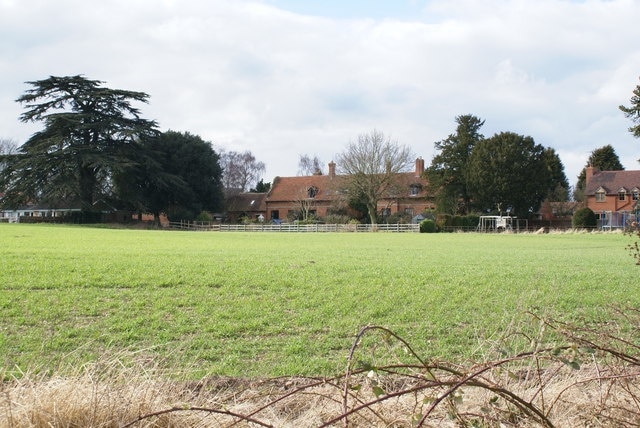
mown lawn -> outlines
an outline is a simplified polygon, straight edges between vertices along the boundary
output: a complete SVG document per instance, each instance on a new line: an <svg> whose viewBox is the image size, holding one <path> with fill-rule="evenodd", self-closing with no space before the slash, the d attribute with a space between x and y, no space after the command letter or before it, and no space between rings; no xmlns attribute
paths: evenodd
<svg viewBox="0 0 640 428"><path fill-rule="evenodd" d="M329 375L343 371L353 338L363 326L374 324L388 327L406 339L425 358L455 360L483 358L487 343L529 323L526 312L583 322L605 321L610 306L640 306L638 269L625 247L633 238L619 234L560 234L534 235L337 233L311 234L184 232L148 231L59 226L0 224L0 361L5 371L48 370L59 372L65 365L78 365L106 354L126 350L137 357L160 361L165 366L190 371L195 378L206 374L240 376Z"/></svg>

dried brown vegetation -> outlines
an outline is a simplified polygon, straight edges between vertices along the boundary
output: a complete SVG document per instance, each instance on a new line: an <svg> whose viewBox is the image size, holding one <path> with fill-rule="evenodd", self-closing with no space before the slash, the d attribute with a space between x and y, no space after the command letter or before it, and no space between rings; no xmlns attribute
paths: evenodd
<svg viewBox="0 0 640 428"><path fill-rule="evenodd" d="M610 322L590 328L531 316L540 327L537 338L511 333L487 348L487 354L497 355L509 341L528 342L528 350L482 363L464 365L425 361L400 337L384 327L369 326L362 329L354 341L345 373L334 378L282 378L265 380L210 377L197 382L176 380L176 373L167 373L143 357L113 356L82 368L76 376L42 376L26 373L16 376L5 375L0 402L0 427L230 427L234 426L313 427L341 426L356 427L634 427L640 425L640 355L636 335L640 312L632 307L614 311ZM389 361L389 356L396 356L398 364L377 365L376 361Z"/></svg>

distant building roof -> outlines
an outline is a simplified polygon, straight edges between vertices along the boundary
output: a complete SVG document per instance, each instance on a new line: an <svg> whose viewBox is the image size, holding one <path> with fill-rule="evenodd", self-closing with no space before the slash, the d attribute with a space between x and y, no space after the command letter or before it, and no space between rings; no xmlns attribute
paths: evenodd
<svg viewBox="0 0 640 428"><path fill-rule="evenodd" d="M316 175L285 177L277 177L275 178L271 189L267 196L268 202L287 202L294 201L301 198L306 198L305 193L311 189L315 189L313 197L316 201L330 201L335 199L337 195L334 187L337 179L344 177L335 174L335 163L331 162L329 165L329 173L326 175ZM426 181L422 176L424 169L424 160L421 158L416 159L415 168L413 172L398 173L396 183L395 183L399 190L399 196L407 196L418 197L426 195ZM416 188L413 192L409 193L409 188Z"/></svg>
<svg viewBox="0 0 640 428"><path fill-rule="evenodd" d="M274 181L271 190L268 195L269 201L290 201L306 196L301 192L307 192L308 189L315 188L314 198L317 200L332 200L331 187L332 177L325 175L309 175L311 176L277 177Z"/></svg>
<svg viewBox="0 0 640 428"><path fill-rule="evenodd" d="M630 191L635 188L640 188L640 170L600 171L594 170L592 175L586 184L585 193L587 195L594 195L599 188L605 189L606 194L613 194L618 192L622 188Z"/></svg>
<svg viewBox="0 0 640 428"><path fill-rule="evenodd" d="M254 212L265 211L266 207L265 200L267 193L239 193L227 197L226 202L227 211L232 212Z"/></svg>

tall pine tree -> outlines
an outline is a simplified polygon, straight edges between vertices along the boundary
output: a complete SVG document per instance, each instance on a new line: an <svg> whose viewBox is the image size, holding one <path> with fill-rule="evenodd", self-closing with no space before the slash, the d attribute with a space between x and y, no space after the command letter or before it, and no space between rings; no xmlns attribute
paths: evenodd
<svg viewBox="0 0 640 428"><path fill-rule="evenodd" d="M626 117L631 119L636 125L629 128L629 130L636 138L640 138L640 85L637 85L630 100L632 106L626 107L620 104L619 109L624 112Z"/></svg>
<svg viewBox="0 0 640 428"><path fill-rule="evenodd" d="M40 202L53 206L78 206L84 210L91 210L95 202L112 194L112 180L114 173L131 164L132 160L131 150L142 137L156 135L156 122L140 118L140 111L133 106L133 102L147 103L148 95L144 93L103 87L102 82L77 76L51 77L43 80L27 82L32 87L16 100L25 106L26 110L19 118L24 122L41 122L44 129L33 134L7 162L7 173L2 176L0 186L6 191L0 203L6 206L15 206L27 202Z"/></svg>
<svg viewBox="0 0 640 428"><path fill-rule="evenodd" d="M606 145L592 151L584 168L583 168L578 176L574 197L577 201L582 201L584 197L584 192L586 177L586 167L591 166L602 171L608 171L625 170L612 145Z"/></svg>
<svg viewBox="0 0 640 428"><path fill-rule="evenodd" d="M479 131L485 122L474 115L462 115L455 118L457 124L456 133L450 135L444 140L434 143L435 149L440 152L433 158L431 164L425 172L428 179L430 193L435 194L437 206L439 211L455 214L465 214L469 212L471 205L470 181L468 173L469 162L474 148L478 142L482 141L484 137Z"/></svg>

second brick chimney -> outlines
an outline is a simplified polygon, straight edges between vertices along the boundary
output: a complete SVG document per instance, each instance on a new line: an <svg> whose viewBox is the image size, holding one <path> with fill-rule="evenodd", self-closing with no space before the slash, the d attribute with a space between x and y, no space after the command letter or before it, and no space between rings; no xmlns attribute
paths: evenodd
<svg viewBox="0 0 640 428"><path fill-rule="evenodd" d="M336 165L332 160L328 165L328 174L330 178L334 178L336 174L335 169Z"/></svg>
<svg viewBox="0 0 640 428"><path fill-rule="evenodd" d="M420 177L423 173L425 169L424 159L422 157L418 157L415 162L415 173L416 177Z"/></svg>
<svg viewBox="0 0 640 428"><path fill-rule="evenodd" d="M585 189L586 187L592 178L593 176L598 170L594 167L590 165L585 168Z"/></svg>

